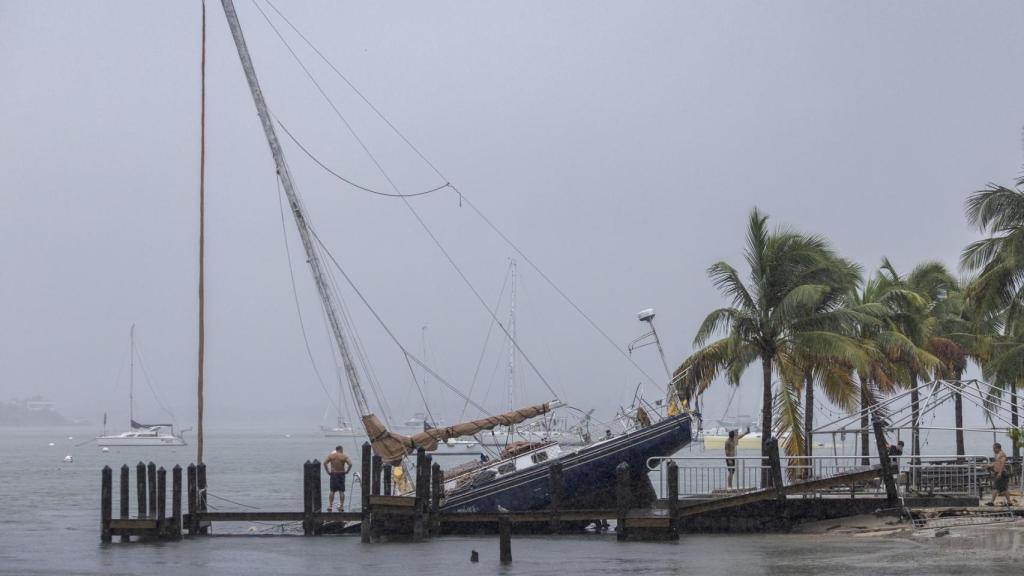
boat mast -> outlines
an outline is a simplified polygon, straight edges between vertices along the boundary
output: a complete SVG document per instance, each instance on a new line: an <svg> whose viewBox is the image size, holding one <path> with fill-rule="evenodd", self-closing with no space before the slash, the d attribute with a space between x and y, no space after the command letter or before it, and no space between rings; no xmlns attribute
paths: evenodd
<svg viewBox="0 0 1024 576"><path fill-rule="evenodd" d="M197 464L203 464L204 440L204 399L205 315L204 273L205 231L205 75L206 51L206 5L204 0L202 4L201 59L201 103L200 126L200 172L199 195L199 263L198 286L198 346L197 379Z"/></svg>
<svg viewBox="0 0 1024 576"><path fill-rule="evenodd" d="M134 417L133 413L134 403L134 362L135 354L134 333L135 325L132 323L130 330L130 372L129 395L129 415L130 423L129 428L130 430L134 428Z"/></svg>
<svg viewBox="0 0 1024 576"><path fill-rule="evenodd" d="M507 411L514 410L515 361L516 357L516 259L510 259L511 273L511 303L509 317L509 331L510 337L508 378L507 401Z"/></svg>
<svg viewBox="0 0 1024 576"><path fill-rule="evenodd" d="M232 0L222 0L222 4L258 114L277 168L277 173L287 197L318 292L345 369L360 415L365 416L370 414L368 403L353 362L332 293L328 284L299 199L270 115L266 105Z"/></svg>

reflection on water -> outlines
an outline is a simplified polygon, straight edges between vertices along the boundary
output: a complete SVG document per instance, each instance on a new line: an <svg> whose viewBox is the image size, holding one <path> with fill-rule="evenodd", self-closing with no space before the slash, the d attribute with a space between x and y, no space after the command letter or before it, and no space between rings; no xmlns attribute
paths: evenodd
<svg viewBox="0 0 1024 576"><path fill-rule="evenodd" d="M356 537L287 537L231 536L149 545L99 545L99 470L104 464L115 468L115 497L119 465L152 460L169 469L175 464L188 465L194 448L117 448L103 454L95 445L73 446L89 435L82 430L0 430L0 574L133 574L196 573L239 575L268 574L403 574L415 571L452 574L679 574L737 576L753 575L948 574L1012 573L1020 566L1024 532L1003 527L942 538L860 538L802 535L683 536L678 543L617 543L613 535L513 537L513 565L502 568L498 563L496 538L445 538L419 544L397 543L362 545ZM338 442L315 434L210 433L207 442L210 492L262 510L301 510L301 461L325 456ZM480 564L469 563L470 550L480 551ZM227 510L240 508L212 498L211 503ZM345 446L359 465L357 445ZM68 452L76 458L72 465L61 461ZM358 501L357 493L349 492L348 501ZM241 534L250 526L234 525Z"/></svg>

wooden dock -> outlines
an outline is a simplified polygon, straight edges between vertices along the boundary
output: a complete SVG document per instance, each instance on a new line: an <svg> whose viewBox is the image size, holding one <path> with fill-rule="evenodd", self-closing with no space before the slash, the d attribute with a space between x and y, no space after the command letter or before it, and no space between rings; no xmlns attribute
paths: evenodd
<svg viewBox="0 0 1024 576"><path fill-rule="evenodd" d="M102 470L101 497L101 541L110 543L116 535L123 542L135 540L173 540L210 534L213 524L227 522L301 523L303 535L358 534L364 542L392 539L422 540L434 535L503 532L558 533L580 532L589 525L605 526L614 519L618 540L673 540L712 514L735 515L735 511L763 509L764 503L774 503L772 511L759 513L777 514L779 507L795 506L802 500L786 498L877 479L886 486L886 498L859 499L883 506L894 505L897 495L885 458L880 466L825 478L783 485L777 444L769 440L770 486L764 489L687 504L678 498L679 470L673 461L666 466L668 497L652 508L638 508L633 505L637 487L633 486L628 465L622 462L616 470L616 498L606 509L565 509L561 506L563 490L561 466L555 461L550 467L552 501L549 509L501 513L447 512L442 510L444 474L421 449L418 453L413 494L395 495L391 468L372 455L369 443L363 445L361 473L361 510L354 512L327 512L323 507L321 462L315 460L304 462L302 511L210 511L207 506L206 465L189 465L184 486L180 465L171 470L171 504L168 509L166 471L153 463L136 465L137 517L129 517L130 470L127 464L120 469L119 517L113 518L112 470L107 466ZM183 496L188 511L182 512Z"/></svg>

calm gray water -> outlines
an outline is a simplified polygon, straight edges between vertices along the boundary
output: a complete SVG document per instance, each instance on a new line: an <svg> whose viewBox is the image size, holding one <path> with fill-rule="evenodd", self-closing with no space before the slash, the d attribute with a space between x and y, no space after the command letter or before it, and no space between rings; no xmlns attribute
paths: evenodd
<svg viewBox="0 0 1024 576"><path fill-rule="evenodd" d="M117 470L121 464L152 460L161 466L186 465L194 455L194 448L114 449L104 454L93 444L74 447L91 435L84 429L40 430L0 429L0 574L184 574L189 572L250 576L256 574L402 574L414 572L458 574L684 574L721 576L830 574L1019 574L1022 558L1002 551L1022 543L1007 540L986 548L969 539L955 537L936 540L798 535L683 536L678 543L617 543L612 535L513 537L513 565L498 565L496 537L442 538L423 543L361 544L357 537L261 537L258 532L281 531L274 525L231 525L236 535L160 544L103 545L99 543L99 472L104 464L115 468L115 512L117 505ZM323 458L336 442L312 433L292 435L211 431L208 438L209 492L260 509L301 510L301 464L306 459ZM224 509L242 509L237 505L211 498L210 503ZM469 563L470 550L480 551L480 564ZM70 452L76 461L65 465L61 459Z"/></svg>

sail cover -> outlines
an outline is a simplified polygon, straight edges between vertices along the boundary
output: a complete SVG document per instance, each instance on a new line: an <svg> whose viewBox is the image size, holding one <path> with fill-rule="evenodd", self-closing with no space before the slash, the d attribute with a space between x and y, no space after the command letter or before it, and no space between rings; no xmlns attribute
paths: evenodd
<svg viewBox="0 0 1024 576"><path fill-rule="evenodd" d="M147 424L139 423L133 420L130 420L131 428L136 429L147 429L165 427L172 427L172 424Z"/></svg>
<svg viewBox="0 0 1024 576"><path fill-rule="evenodd" d="M393 464L401 460L404 456L421 447L428 451L436 450L439 443L454 438L473 435L484 430L489 430L499 426L510 426L544 414L558 405L555 401L522 408L513 411L481 419L445 427L433 428L408 436L389 431L374 414L365 415L362 419L375 453L381 456L384 461Z"/></svg>

